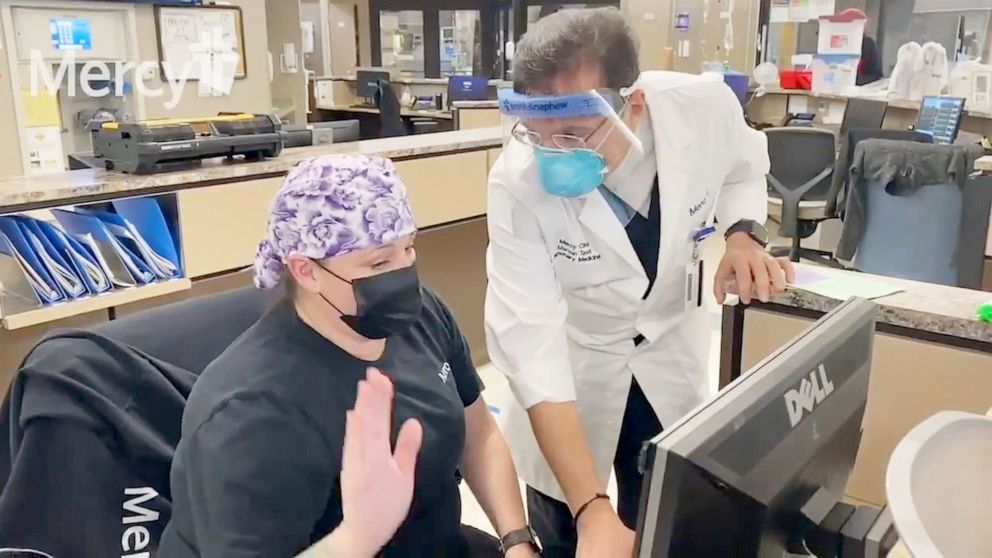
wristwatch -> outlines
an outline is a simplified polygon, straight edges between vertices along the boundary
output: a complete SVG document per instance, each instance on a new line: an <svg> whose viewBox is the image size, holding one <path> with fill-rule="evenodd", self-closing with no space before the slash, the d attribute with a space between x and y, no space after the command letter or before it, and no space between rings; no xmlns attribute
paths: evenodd
<svg viewBox="0 0 992 558"><path fill-rule="evenodd" d="M534 551L539 554L543 553L543 548L537 535L533 529L528 527L507 533L500 541L500 552L505 555L507 551L516 546L523 544L529 544Z"/></svg>
<svg viewBox="0 0 992 558"><path fill-rule="evenodd" d="M729 239L730 236L739 232L744 232L756 242L763 247L767 247L769 240L767 229L759 223L753 220L743 219L734 224L728 228L725 234L725 239Z"/></svg>

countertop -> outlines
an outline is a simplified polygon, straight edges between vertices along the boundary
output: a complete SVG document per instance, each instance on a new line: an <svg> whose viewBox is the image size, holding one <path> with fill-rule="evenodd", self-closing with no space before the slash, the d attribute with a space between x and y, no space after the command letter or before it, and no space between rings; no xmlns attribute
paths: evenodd
<svg viewBox="0 0 992 558"><path fill-rule="evenodd" d="M817 94L809 90L804 90L773 88L768 88L767 94L786 95L799 95L823 99L845 101L853 97L833 94ZM886 101L890 107L909 110L919 110L921 102L914 101L879 99L874 99L870 97L864 97L869 99ZM966 110L966 115L978 118L992 119L992 112Z"/></svg>
<svg viewBox="0 0 992 558"><path fill-rule="evenodd" d="M424 78L402 77L396 77L389 80L394 83L418 85L442 85L447 86L448 82L448 78ZM346 81L352 82L357 80L356 75L345 75L343 76L322 76L313 78L314 81L319 80ZM490 79L488 85L497 87L512 85L512 82L504 80Z"/></svg>
<svg viewBox="0 0 992 558"><path fill-rule="evenodd" d="M452 104L454 109L495 109L499 108L499 100L485 100L483 101L454 101Z"/></svg>
<svg viewBox="0 0 992 558"><path fill-rule="evenodd" d="M501 147L503 130L499 127L350 142L330 145L287 149L277 158L254 162L227 162L223 159L206 160L201 166L189 170L150 175L134 175L90 169L51 174L0 179L0 213L77 203L122 195L133 195L277 176L285 173L302 160L326 154L367 154L399 159L462 151L482 150Z"/></svg>
<svg viewBox="0 0 992 558"><path fill-rule="evenodd" d="M975 166L976 170L984 172L992 172L992 155L988 155L990 156L985 156L978 159Z"/></svg>
<svg viewBox="0 0 992 558"><path fill-rule="evenodd" d="M992 293L905 280L889 277L859 273L863 277L900 287L904 291L872 300L880 307L879 322L912 329L986 343L992 343L992 323L981 322L977 316L977 308L982 304L992 302ZM826 312L839 305L839 301L798 289L792 289L771 301L776 304L802 309ZM858 272L831 269L815 266L799 265L798 267L823 275L850 273Z"/></svg>

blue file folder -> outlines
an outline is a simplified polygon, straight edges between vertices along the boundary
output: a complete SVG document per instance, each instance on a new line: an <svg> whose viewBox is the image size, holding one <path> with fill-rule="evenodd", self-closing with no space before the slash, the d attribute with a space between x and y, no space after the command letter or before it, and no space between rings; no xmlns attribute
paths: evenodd
<svg viewBox="0 0 992 558"><path fill-rule="evenodd" d="M119 215L134 225L134 226L156 253L172 262L182 276L182 265L177 235L173 234L169 227L159 201L153 198L144 197L117 200L113 200L113 207Z"/></svg>
<svg viewBox="0 0 992 558"><path fill-rule="evenodd" d="M77 213L94 216L104 223L110 233L115 236L118 243L140 258L148 269L159 279L170 279L179 276L180 272L177 261L168 258L157 252L140 230L129 220L119 214L90 207L82 207L74 209ZM166 228L164 242L159 243L171 246L171 236ZM157 206L157 202L150 200Z"/></svg>
<svg viewBox="0 0 992 558"><path fill-rule="evenodd" d="M109 279L103 271L94 255L86 248L52 224L44 221L36 221L41 233L47 238L49 242L65 259L71 263L90 294L98 294L112 290L112 285Z"/></svg>
<svg viewBox="0 0 992 558"><path fill-rule="evenodd" d="M9 247L14 252L7 255L17 259L26 274L32 287L43 303L49 304L60 301L65 299L65 294L57 282L49 273L46 266L41 262L15 219L11 217L0 217L0 232L8 242L7 246L0 243L0 249L6 253Z"/></svg>
<svg viewBox="0 0 992 558"><path fill-rule="evenodd" d="M75 299L88 293L87 289L74 265L69 262L51 243L40 227L40 221L24 216L13 216L34 251L36 256L45 267L49 274L58 284L68 299Z"/></svg>
<svg viewBox="0 0 992 558"><path fill-rule="evenodd" d="M111 233L103 221L95 216L56 208L53 213L66 232L92 251L106 274L115 285L126 287L150 283L155 279L155 275L143 260L132 252Z"/></svg>

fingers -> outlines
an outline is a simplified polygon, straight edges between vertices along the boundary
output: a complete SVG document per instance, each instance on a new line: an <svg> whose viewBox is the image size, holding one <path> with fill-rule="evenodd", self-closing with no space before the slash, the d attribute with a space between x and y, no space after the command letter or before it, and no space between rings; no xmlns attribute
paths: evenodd
<svg viewBox="0 0 992 558"><path fill-rule="evenodd" d="M726 299L726 284L730 269L731 269L726 258L720 264L715 275L714 286L714 294L718 304L723 304Z"/></svg>
<svg viewBox="0 0 992 558"><path fill-rule="evenodd" d="M764 262L771 280L773 295L784 292L788 285L788 281L787 274L778 260L774 258L767 257Z"/></svg>
<svg viewBox="0 0 992 558"><path fill-rule="evenodd" d="M392 412L393 388L392 384L382 373L370 367L367 373L367 379L359 383L358 398L356 405L356 413L361 415L361 426L363 430L364 451L388 456L391 450L390 439Z"/></svg>
<svg viewBox="0 0 992 558"><path fill-rule="evenodd" d="M398 435L395 451L393 456L397 466L402 472L412 475L416 466L416 462L422 442L423 434L423 430L420 422L414 419L409 419L403 424Z"/></svg>
<svg viewBox="0 0 992 558"><path fill-rule="evenodd" d="M355 411L348 411L346 414L345 437L343 451L342 474L345 475L351 471L360 470L362 467L362 452L360 420L356 415Z"/></svg>
<svg viewBox="0 0 992 558"><path fill-rule="evenodd" d="M776 260L784 271L786 275L786 279L787 283L795 283L796 279L796 271L794 263L788 258L784 257L779 257L781 258L776 258Z"/></svg>
<svg viewBox="0 0 992 558"><path fill-rule="evenodd" d="M765 253L759 253L751 258L749 265L753 278L756 293L760 301L767 303L771 297L771 279L766 262L769 258Z"/></svg>
<svg viewBox="0 0 992 558"><path fill-rule="evenodd" d="M740 258L732 263L738 288L738 294L743 304L751 304L754 281L751 274L751 267L749 261L744 258Z"/></svg>

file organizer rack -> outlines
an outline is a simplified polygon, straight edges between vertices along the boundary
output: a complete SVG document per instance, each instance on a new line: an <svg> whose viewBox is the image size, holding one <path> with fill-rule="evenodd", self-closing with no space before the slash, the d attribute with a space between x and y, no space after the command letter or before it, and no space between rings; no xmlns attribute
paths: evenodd
<svg viewBox="0 0 992 558"><path fill-rule="evenodd" d="M133 287L115 288L103 293L86 295L76 298L45 304L30 284L21 265L10 255L15 252L4 235L0 235L0 326L6 330L18 330L96 311L105 310L132 303L192 289L192 281L184 276L164 280L160 279ZM182 270L182 242L174 193L143 197L157 200L170 232L174 237L174 253L169 255L180 258L179 266ZM105 210L113 205L109 203L70 206L79 208ZM163 248L159 238L159 242L149 242L159 248ZM114 199L116 203L135 198Z"/></svg>

